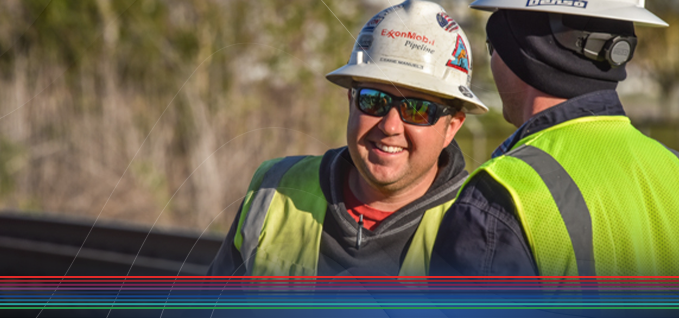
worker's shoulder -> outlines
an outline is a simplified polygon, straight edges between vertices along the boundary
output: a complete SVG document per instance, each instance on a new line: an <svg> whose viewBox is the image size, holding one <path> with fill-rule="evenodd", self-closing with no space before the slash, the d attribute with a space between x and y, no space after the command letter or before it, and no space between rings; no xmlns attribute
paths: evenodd
<svg viewBox="0 0 679 318"><path fill-rule="evenodd" d="M268 173L273 173L282 178L283 174L290 173L296 174L312 172L318 173L317 170L324 156L302 155L296 156L281 157L267 160L260 164L252 177L251 186L255 185L256 188L263 180Z"/></svg>
<svg viewBox="0 0 679 318"><path fill-rule="evenodd" d="M298 156L294 156L282 157L268 160L263 162L257 169L255 176L259 174L265 174L272 169L281 170L281 172L289 171L292 168L297 168L294 170L299 170L299 168L312 167L317 167L325 156L307 155L300 155Z"/></svg>
<svg viewBox="0 0 679 318"><path fill-rule="evenodd" d="M251 190L258 189L267 175L279 180L285 175L306 175L310 178L326 178L333 167L337 167L339 163L344 163L344 161L351 162L351 160L346 146L328 150L322 155L305 155L281 157L268 160L261 163L255 172L252 178L249 189Z"/></svg>
<svg viewBox="0 0 679 318"><path fill-rule="evenodd" d="M265 162L261 163L253 175L250 188L252 188L254 184L255 185L259 185L262 181L267 172L276 164L280 162L282 160L286 158L284 157L279 157L281 158L276 158L264 161Z"/></svg>

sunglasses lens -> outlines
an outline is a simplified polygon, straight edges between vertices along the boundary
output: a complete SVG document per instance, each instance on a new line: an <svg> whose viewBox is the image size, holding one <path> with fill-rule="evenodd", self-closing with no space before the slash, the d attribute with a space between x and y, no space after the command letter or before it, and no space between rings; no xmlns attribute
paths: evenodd
<svg viewBox="0 0 679 318"><path fill-rule="evenodd" d="M389 110L392 101L391 96L385 94L381 92L376 90L363 88L360 91L358 99L358 106L360 110L369 115L378 116L383 116L387 114Z"/></svg>
<svg viewBox="0 0 679 318"><path fill-rule="evenodd" d="M431 125L435 120L436 114L436 110L437 106L433 103L428 101L415 99L406 99L401 102L400 109L402 119L406 122L417 125Z"/></svg>
<svg viewBox="0 0 679 318"><path fill-rule="evenodd" d="M402 120L406 123L423 126L432 125L437 121L438 117L437 113L438 109L435 103L425 100L410 98L406 98L396 103ZM389 94L374 89L364 88L358 89L358 99L357 106L362 112L368 115L380 117L385 116L390 110L392 106L393 97Z"/></svg>

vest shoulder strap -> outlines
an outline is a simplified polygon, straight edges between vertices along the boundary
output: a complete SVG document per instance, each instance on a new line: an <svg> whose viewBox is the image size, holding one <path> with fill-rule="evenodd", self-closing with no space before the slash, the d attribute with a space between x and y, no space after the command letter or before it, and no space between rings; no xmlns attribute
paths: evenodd
<svg viewBox="0 0 679 318"><path fill-rule="evenodd" d="M235 241L235 245L239 250L248 270L252 268L247 264L254 261L254 256L268 208L275 193L278 185L287 171L294 165L304 158L304 156L285 157L272 163L267 161L259 168L254 177L244 203L241 213L240 222Z"/></svg>
<svg viewBox="0 0 679 318"><path fill-rule="evenodd" d="M679 201L673 194L678 185L676 179L665 177L679 172L678 153L643 135L630 124L628 118L620 116L600 116L583 118L563 123L525 138L510 152L485 164L481 168L510 192L516 208L517 217L521 223L541 274L549 276L589 275L667 275L677 268L677 251L667 248L666 242L677 236L677 232L672 230L677 222L672 212L678 206Z"/></svg>
<svg viewBox="0 0 679 318"><path fill-rule="evenodd" d="M441 222L447 211L452 205L455 199L449 201L425 211L416 231L413 236L409 247L403 262L399 271L399 276L427 276L429 273L431 256L433 248Z"/></svg>
<svg viewBox="0 0 679 318"><path fill-rule="evenodd" d="M522 160L532 168L539 176L547 187L556 204L569 236L576 259L579 276L592 276L596 275L594 259L592 224L591 216L582 194L574 181L561 165L550 155L541 149L528 145L521 145L505 155Z"/></svg>
<svg viewBox="0 0 679 318"><path fill-rule="evenodd" d="M240 238L240 245L235 244L239 250L243 259L247 275L266 276L298 276L315 275L317 266L323 219L327 208L327 202L320 187L319 173L322 156L298 156L284 158L272 164L265 163L269 168L264 172L258 171L255 177L261 177L261 181L253 179L253 185L249 191L241 211L242 222L235 237Z"/></svg>
<svg viewBox="0 0 679 318"><path fill-rule="evenodd" d="M425 276L429 275L431 255L441 222L445 214L455 201L454 197L453 199L426 210L412 238L405 257L399 271L399 276ZM458 192L467 179L467 177L451 185L444 191L438 194L437 198Z"/></svg>

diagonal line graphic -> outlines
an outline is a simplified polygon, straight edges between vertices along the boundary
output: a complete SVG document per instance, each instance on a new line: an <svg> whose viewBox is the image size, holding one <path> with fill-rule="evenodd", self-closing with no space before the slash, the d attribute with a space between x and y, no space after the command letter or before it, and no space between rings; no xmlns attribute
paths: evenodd
<svg viewBox="0 0 679 318"><path fill-rule="evenodd" d="M100 215L104 208L101 211L95 220L86 237L75 256L73 260L67 269L66 273L63 275L66 276L75 261L75 260L82 249L87 239L91 233ZM27 104L37 96L39 95L53 84L56 80L56 79L49 84L29 100L18 108L3 116L0 119L1 120L6 117L23 107ZM119 14L113 19L115 20L110 23L114 23L114 21L119 19L122 15L128 11L137 1L135 0ZM36 318L41 315L45 307L44 306L36 316ZM68 70L68 67L67 69L57 78L61 78ZM59 287L61 282L56 288L52 294L52 297ZM106 202L104 206L105 207L112 195L113 191ZM116 185L116 189L122 179L122 175L121 178ZM47 305L52 298L50 297L45 306ZM129 169L129 164L128 166L123 174ZM99 36L99 37L103 35L103 30ZM93 42L90 46L94 43ZM115 192L115 187L114 189Z"/></svg>
<svg viewBox="0 0 679 318"><path fill-rule="evenodd" d="M50 0L40 12L31 24L24 30L23 35L18 37L5 51L0 54L0 57L4 56L7 52L12 49L22 36L25 35L30 28L33 27L38 20L53 1L54 0ZM0 120L1 119L5 117L4 115Z"/></svg>
<svg viewBox="0 0 679 318"><path fill-rule="evenodd" d="M185 259L177 273L177 277L180 274L184 264L187 262L190 255L193 250L200 239L214 221L225 211L235 203L242 201L246 197L243 196L233 201L228 205L213 218L211 222L207 225L187 254ZM171 294L173 290L176 283L176 279L170 288L169 292L162 310L160 316L161 318L163 315L166 307Z"/></svg>
<svg viewBox="0 0 679 318"><path fill-rule="evenodd" d="M252 42L246 42L242 43L236 43L220 48L211 54L198 65L180 88L161 114L158 119L149 132L132 159L110 195L109 198L113 195L118 185L124 176L149 137L160 120L174 100L199 68L215 54L223 50L237 45L250 44L255 44L273 48L287 54L304 63L304 61L287 52L272 46L264 44ZM303 132L287 128L275 127L262 128L254 129L233 138L221 146L201 162L182 183L174 193L158 216L149 230L133 261L126 275L128 277L136 261L136 260L151 232L169 204L183 186L196 171L212 156L223 147L237 138L251 132L267 129L276 128L299 132L308 136L322 143L329 148L329 146L318 139L310 135ZM101 215L108 201L108 199L97 217L97 221ZM117 293L116 300L122 289L122 285L121 288ZM107 315L108 318L112 309L112 306Z"/></svg>
<svg viewBox="0 0 679 318"><path fill-rule="evenodd" d="M394 12L399 19L405 28L409 31L411 31L409 27L407 25L403 20L396 9ZM390 0L387 0L387 3L388 1L390 7L392 7L394 6Z"/></svg>
<svg viewBox="0 0 679 318"><path fill-rule="evenodd" d="M65 74L69 69L68 67L64 72L57 77L53 82L49 84L45 87L23 104L16 108L12 110L8 113L0 117L0 121L1 120L17 111L22 108L33 100L44 91ZM36 19L27 27L26 31L31 28L35 24L52 2L52 0L50 0L47 5L43 8ZM18 40L18 38L11 46L0 55L0 57L5 55L10 49L12 49Z"/></svg>
<svg viewBox="0 0 679 318"><path fill-rule="evenodd" d="M179 89L179 90L168 104L150 130L146 137L143 141L139 148L130 161L130 162L115 185L112 191L98 215L93 224L84 241L80 248L82 249L85 243L88 239L94 227L108 204L114 193L118 187L122 179L127 173L133 161L135 160L151 134L154 130L157 125L175 99L186 84L192 77L197 70L201 67L205 61L203 61L198 66L184 83ZM153 228L171 201L184 184L193 174L199 167L201 167L204 162L213 155L226 144L224 144L207 157L189 176L175 192L169 200L165 206L149 231L147 235L147 239ZM268 129L287 129L292 131L296 131L291 129L279 127L267 127L265 128L260 128L253 130L247 132L234 138L237 138L246 134L257 130ZM351 34L337 16L328 6L324 0L323 3L332 13L338 21L345 29L351 36ZM65 275L67 275L74 263L80 252L80 249L71 263L68 268ZM220 51L228 47L241 44L246 44L244 43L236 43L238 44L233 44L220 49L212 54L211 56ZM145 239L137 254L138 257L140 252L143 246L146 241ZM133 262L128 272L128 276L131 271L133 266L134 266L134 262ZM10 113L0 117L1 120L12 113ZM398 89L392 81L391 83L397 91ZM269 45L254 43L260 45L267 46ZM399 91L400 95L405 98L401 92ZM311 137L319 141L320 141L312 136ZM372 60L372 57L368 56L371 60ZM276 47L270 46L269 47L275 48ZM223 211L218 214L219 216ZM207 228L202 232L204 233ZM189 250L189 254L192 252ZM187 260L188 258L189 255L187 255ZM38 316L41 314L39 312ZM297 132L304 133L299 131ZM306 134L309 136L311 135ZM214 221L215 219L211 220ZM356 40L356 38L353 39ZM212 224L212 222L209 223ZM12 111L13 112L16 110Z"/></svg>

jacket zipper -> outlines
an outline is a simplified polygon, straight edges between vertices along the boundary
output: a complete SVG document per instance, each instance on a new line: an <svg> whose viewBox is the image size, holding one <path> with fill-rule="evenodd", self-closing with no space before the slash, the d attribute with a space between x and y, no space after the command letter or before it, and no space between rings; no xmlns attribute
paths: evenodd
<svg viewBox="0 0 679 318"><path fill-rule="evenodd" d="M363 220L363 214L360 214L359 217L358 225L359 225L357 233L356 246L356 250L360 249L360 246L362 242L362 238Z"/></svg>

